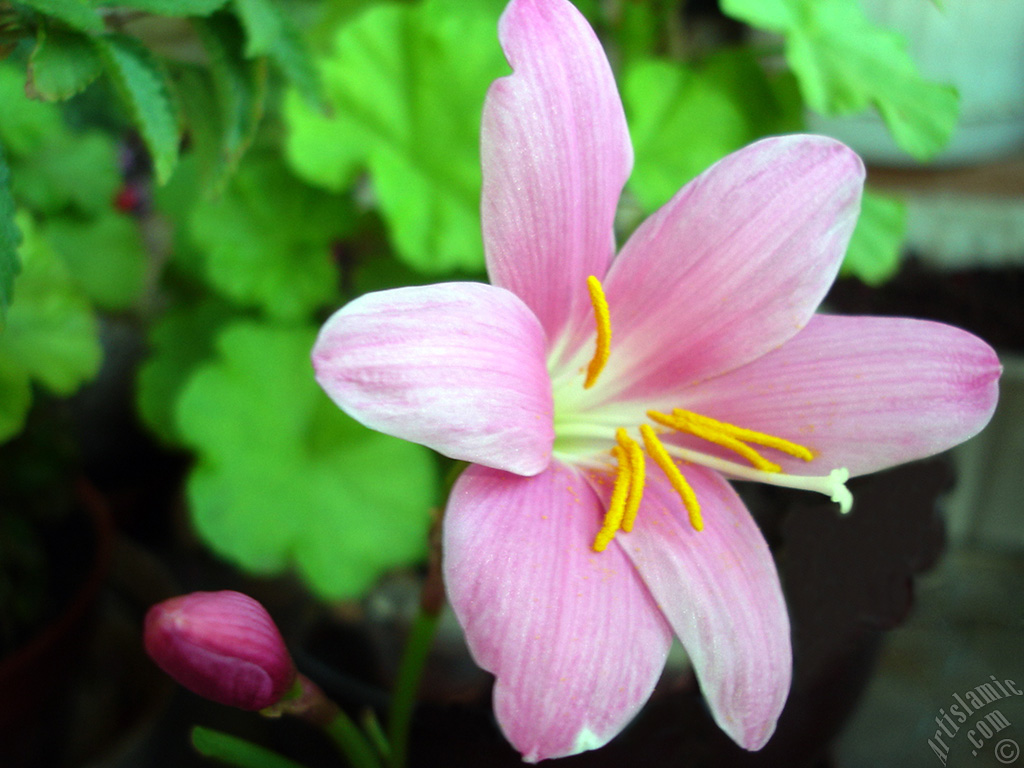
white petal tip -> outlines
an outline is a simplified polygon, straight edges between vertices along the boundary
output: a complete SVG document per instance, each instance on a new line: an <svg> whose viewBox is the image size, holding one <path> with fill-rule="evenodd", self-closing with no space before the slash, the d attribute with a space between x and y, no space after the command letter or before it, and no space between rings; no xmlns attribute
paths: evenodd
<svg viewBox="0 0 1024 768"><path fill-rule="evenodd" d="M601 748L607 741L607 739L602 738L592 731L587 728L583 728L577 735L574 745L574 754Z"/></svg>

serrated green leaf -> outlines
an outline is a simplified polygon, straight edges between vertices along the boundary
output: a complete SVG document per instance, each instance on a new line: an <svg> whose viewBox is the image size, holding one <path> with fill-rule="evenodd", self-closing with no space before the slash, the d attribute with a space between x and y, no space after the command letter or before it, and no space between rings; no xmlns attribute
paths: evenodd
<svg viewBox="0 0 1024 768"><path fill-rule="evenodd" d="M20 269L20 264L17 251L21 239L20 232L15 221L15 206L10 184L10 175L5 156L4 147L0 143L0 331L4 326L7 310L13 294L14 281Z"/></svg>
<svg viewBox="0 0 1024 768"><path fill-rule="evenodd" d="M698 66L689 67L678 62L663 60L641 60L629 66L624 77L623 96L629 120L636 158L629 186L645 211L651 212L668 200L686 182L729 153L764 135L797 130L800 120L800 104L785 97L784 92L763 70L747 50L729 50L715 54Z"/></svg>
<svg viewBox="0 0 1024 768"><path fill-rule="evenodd" d="M69 217L56 217L48 221L43 231L63 259L71 276L98 308L112 310L122 310L133 306L143 289L146 269L146 258L141 233L136 220L111 209L98 218L85 220Z"/></svg>
<svg viewBox="0 0 1024 768"><path fill-rule="evenodd" d="M6 328L0 336L0 371L4 371L0 388L0 403L6 415L0 421L0 440L7 440L20 429L31 400L25 396L30 380L35 380L57 395L67 396L97 373L102 354L98 338L98 327L87 300L74 285L59 258L50 245L38 232L27 215L19 214L16 220L24 238L19 252L22 265L17 294L8 311Z"/></svg>
<svg viewBox="0 0 1024 768"><path fill-rule="evenodd" d="M873 25L855 0L722 0L722 10L738 19L784 34L786 38L786 58L799 80L802 94L811 109L826 115L838 115L861 111L871 106L877 109L898 144L916 159L930 159L948 143L956 124L960 100L952 87L925 80L908 54L905 40L898 33Z"/></svg>
<svg viewBox="0 0 1024 768"><path fill-rule="evenodd" d="M227 327L218 338L219 358L196 372L182 394L177 407L178 428L199 456L187 485L195 526L214 551L247 569L268 575L294 566L317 592L330 599L359 596L386 569L415 562L425 554L429 510L436 500L436 468L428 450L363 428L336 408L315 383L308 358L316 330L238 322Z"/></svg>
<svg viewBox="0 0 1024 768"><path fill-rule="evenodd" d="M339 29L332 54L323 64L322 70L333 112L328 118L294 97L287 101L286 116L289 126L288 157L298 173L311 182L337 191L351 184L358 169L368 166L379 206L389 226L389 234L401 258L417 270L434 273L456 269L479 270L483 262L479 218L480 171L479 158L479 126L484 97L490 82L508 70L495 36L498 7L488 4L456 3L434 0L418 6L385 5L371 8Z"/></svg>
<svg viewBox="0 0 1024 768"><path fill-rule="evenodd" d="M895 275L899 267L906 228L906 207L903 201L895 197L865 190L862 200L861 212L839 274L845 277L853 276L870 286L879 286Z"/></svg>
<svg viewBox="0 0 1024 768"><path fill-rule="evenodd" d="M199 726L194 726L191 735L193 745L198 752L204 756L238 768L305 768L301 764L256 744L235 736Z"/></svg>
<svg viewBox="0 0 1024 768"><path fill-rule="evenodd" d="M210 15L225 5L229 0L131 0L127 2L118 4L126 7L155 14L174 17L193 16L201 17Z"/></svg>
<svg viewBox="0 0 1024 768"><path fill-rule="evenodd" d="M223 195L193 209L189 219L191 238L203 253L207 280L223 295L245 306L259 307L275 318L299 319L336 300L338 275L332 261L331 245L348 232L351 225L350 210L343 199L302 184L272 155L252 155L240 168Z"/></svg>
<svg viewBox="0 0 1024 768"><path fill-rule="evenodd" d="M96 39L96 44L105 63L107 71L129 109L152 157L157 181L163 185L170 177L178 161L179 143L179 118L169 82L158 61L139 41L125 35L111 34Z"/></svg>
<svg viewBox="0 0 1024 768"><path fill-rule="evenodd" d="M149 355L138 372L136 404L143 422L164 442L170 445L180 445L182 441L174 415L176 404L182 390L196 369L215 354L215 338L225 324L238 315L226 304L209 298L198 304L178 304L151 326L147 336Z"/></svg>
<svg viewBox="0 0 1024 768"><path fill-rule="evenodd" d="M224 12L194 24L210 57L210 68L219 116L217 164L214 174L215 185L234 172L240 159L252 143L263 114L267 85L267 71L265 59L247 60L243 58L244 34L234 17Z"/></svg>
<svg viewBox="0 0 1024 768"><path fill-rule="evenodd" d="M47 16L52 17L79 31L96 34L104 31L103 20L85 0L17 0L18 4L26 5Z"/></svg>
<svg viewBox="0 0 1024 768"><path fill-rule="evenodd" d="M310 103L319 107L323 104L323 91L319 76L308 51L295 24L275 0L233 0L234 7L247 35L246 56L267 56L278 66L284 75Z"/></svg>
<svg viewBox="0 0 1024 768"><path fill-rule="evenodd" d="M90 37L78 32L45 25L39 28L36 45L29 59L28 76L28 88L40 98L51 101L67 99L83 90L97 78L102 70L102 64Z"/></svg>

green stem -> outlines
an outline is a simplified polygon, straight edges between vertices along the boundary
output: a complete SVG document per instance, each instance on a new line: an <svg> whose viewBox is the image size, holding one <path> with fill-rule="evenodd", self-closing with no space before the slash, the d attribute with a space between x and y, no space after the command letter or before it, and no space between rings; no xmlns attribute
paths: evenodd
<svg viewBox="0 0 1024 768"><path fill-rule="evenodd" d="M421 609L412 627L399 670L392 702L388 726L389 739L392 751L388 762L389 768L405 768L408 749L408 738L412 715L415 705L422 673L431 647L434 634L439 617L438 613Z"/></svg>
<svg viewBox="0 0 1024 768"><path fill-rule="evenodd" d="M390 762L391 748L386 735L376 715L372 709L366 709L361 718L361 722L363 730L367 737L376 749L379 755L384 758L385 763Z"/></svg>
<svg viewBox="0 0 1024 768"><path fill-rule="evenodd" d="M353 768L381 768L382 764L375 750L366 736L335 702L329 699L317 685L304 675L298 674L292 690L276 704L260 712L266 716L277 717L283 714L298 717L319 728L329 736Z"/></svg>
<svg viewBox="0 0 1024 768"><path fill-rule="evenodd" d="M364 735L351 719L339 708L333 719L323 726L328 736L332 739L354 768L382 768L376 753Z"/></svg>

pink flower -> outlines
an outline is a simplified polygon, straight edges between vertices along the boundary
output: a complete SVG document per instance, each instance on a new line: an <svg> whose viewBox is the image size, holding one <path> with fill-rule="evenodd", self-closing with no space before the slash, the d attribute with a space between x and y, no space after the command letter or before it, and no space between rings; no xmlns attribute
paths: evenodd
<svg viewBox="0 0 1024 768"><path fill-rule="evenodd" d="M514 73L492 85L483 116L483 225L490 284L454 283L370 293L350 303L327 321L312 353L319 383L347 414L374 428L472 463L454 487L444 521L444 568L449 597L478 663L495 674L494 711L507 737L529 762L600 747L622 729L651 695L674 633L686 648L711 711L721 727L746 749L758 749L770 738L790 687L790 625L773 559L757 526L725 478L755 480L821 491L849 509L845 479L941 451L979 432L994 411L1000 365L988 345L959 329L924 321L813 315L834 278L859 211L864 171L858 157L838 142L808 135L766 139L727 157L692 182L642 225L615 256L612 228L617 201L632 164L632 150L612 73L592 29L565 0L512 0L500 21L499 36Z"/></svg>
<svg viewBox="0 0 1024 768"><path fill-rule="evenodd" d="M234 591L214 592L197 592L169 599L152 607L145 618L144 641L147 652L160 668L182 685L197 694L218 703L253 711L276 704L292 685L296 671L288 651L274 622L262 605L252 598Z"/></svg>

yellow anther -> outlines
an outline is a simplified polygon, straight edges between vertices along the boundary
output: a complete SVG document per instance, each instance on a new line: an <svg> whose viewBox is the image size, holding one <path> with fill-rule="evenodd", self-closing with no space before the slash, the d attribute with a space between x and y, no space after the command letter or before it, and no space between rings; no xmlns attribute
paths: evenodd
<svg viewBox="0 0 1024 768"><path fill-rule="evenodd" d="M691 525L697 531L701 531L704 527L699 503L692 488L673 461L656 435L652 427L644 423L640 428L648 455L655 461L665 474L673 488L679 495L688 513Z"/></svg>
<svg viewBox="0 0 1024 768"><path fill-rule="evenodd" d="M611 329L610 314L607 301L600 281L594 276L588 276L587 284L594 313L597 332L596 349L593 357L588 365L584 385L585 390L592 387L609 359L610 353Z"/></svg>
<svg viewBox="0 0 1024 768"><path fill-rule="evenodd" d="M810 462L814 457L812 451L806 447L778 437L740 427L705 416L681 409L673 409L673 416L686 420L691 423L698 423L722 433L743 441L778 450L792 456Z"/></svg>
<svg viewBox="0 0 1024 768"><path fill-rule="evenodd" d="M757 451L716 426L709 425L693 417L698 415L676 409L671 416L655 411L648 411L647 415L652 421L675 430L690 434L718 445L734 452L746 459L756 468L768 472L781 472L781 467L760 455Z"/></svg>
<svg viewBox="0 0 1024 768"><path fill-rule="evenodd" d="M625 450L629 460L631 477L629 494L621 524L621 529L626 532L631 532L637 515L642 497L645 483L645 460L639 443L630 437L624 428L619 428L616 433L616 439L619 445Z"/></svg>
<svg viewBox="0 0 1024 768"><path fill-rule="evenodd" d="M604 551L620 527L624 515L627 499L630 491L632 473L631 469L632 463L625 448L617 445L612 448L613 455L619 464L610 502L601 528L596 536L592 547L594 551L599 552Z"/></svg>

